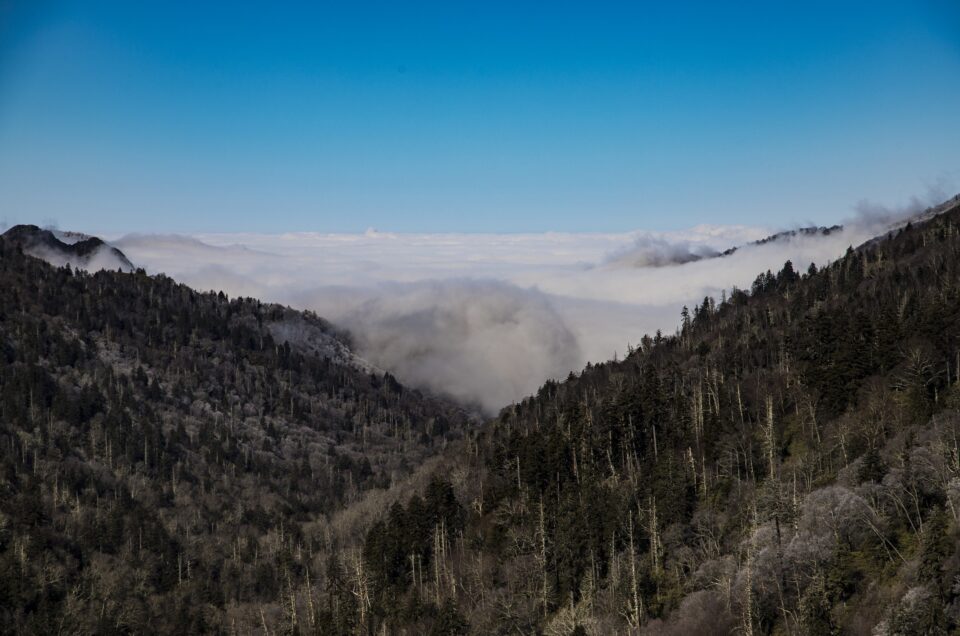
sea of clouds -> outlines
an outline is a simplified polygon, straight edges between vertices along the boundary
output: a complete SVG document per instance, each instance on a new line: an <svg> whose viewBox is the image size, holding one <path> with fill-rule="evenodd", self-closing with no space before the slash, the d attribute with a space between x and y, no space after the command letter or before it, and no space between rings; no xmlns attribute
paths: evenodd
<svg viewBox="0 0 960 636"><path fill-rule="evenodd" d="M127 235L110 241L149 273L164 273L199 290L217 290L314 311L352 332L358 353L378 367L392 371L403 382L449 396L490 413L536 391L546 379L564 377L584 365L621 355L646 334L674 332L681 309L735 286L747 289L759 272L780 269L788 258L802 272L812 263L824 265L853 247L889 229L894 222L925 207L925 202L917 201L896 210L861 204L854 218L846 220L844 230L824 235L802 235L760 245L749 244L778 229L740 226L701 226L673 232L497 234L399 234L370 230L361 234L292 233L272 234ZM726 257L716 254L735 245L741 248Z"/></svg>

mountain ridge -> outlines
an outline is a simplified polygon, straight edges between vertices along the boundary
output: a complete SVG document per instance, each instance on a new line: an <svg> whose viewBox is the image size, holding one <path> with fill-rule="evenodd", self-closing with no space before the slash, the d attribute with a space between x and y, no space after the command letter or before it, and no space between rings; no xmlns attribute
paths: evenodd
<svg viewBox="0 0 960 636"><path fill-rule="evenodd" d="M12 227L1 235L12 243L19 244L26 252L58 265L70 264L85 269L92 268L104 268L109 265L114 266L126 272L132 272L135 268L123 252L97 237L75 232L64 232L59 236L53 231L33 225L21 224ZM70 243L61 239L66 237Z"/></svg>
<svg viewBox="0 0 960 636"><path fill-rule="evenodd" d="M779 272L760 274L750 288L684 311L677 335L648 337L626 359L589 366L562 382L547 382L537 394L509 407L473 437L459 459L468 474L456 494L466 514L438 520L455 527L454 555L430 556L434 574L426 586L401 565L405 554L431 555L430 535L409 530L421 505L415 497L399 502L369 530L363 542L377 627L411 634L432 624L431 614L395 610L398 597L413 605L436 593L457 610L450 619L473 633L618 634L946 634L960 626L960 596L951 583L960 573L957 511L960 507L960 481L955 440L960 438L960 208L955 199L932 214L866 242L825 266L798 273L788 261ZM469 581L459 593L439 593L449 581Z"/></svg>
<svg viewBox="0 0 960 636"><path fill-rule="evenodd" d="M102 271L95 274L50 267L0 238L0 281L10 300L0 311L0 616L17 632L218 632L350 634L784 634L945 634L960 628L958 521L960 482L956 442L960 435L960 199L937 212L866 242L829 264L760 274L750 288L685 309L677 334L645 336L626 358L589 366L509 407L478 429L457 408L404 387L387 373L360 371L270 330L273 322L322 320L250 299L198 293L163 277Z"/></svg>
<svg viewBox="0 0 960 636"><path fill-rule="evenodd" d="M61 629L82 633L196 633L227 625L226 612L256 625L258 600L275 599L288 578L303 579L301 566L290 572L289 555L333 551L329 517L373 490L386 489L463 435L471 420L459 407L403 386L389 374L352 365L337 357L347 348L326 322L310 314L254 300L194 291L163 276L55 267L24 253L19 242L0 237L0 285L6 298L0 310L0 622L7 631L47 633ZM315 345L322 332L338 345L327 355ZM302 343L275 328L293 321Z"/></svg>

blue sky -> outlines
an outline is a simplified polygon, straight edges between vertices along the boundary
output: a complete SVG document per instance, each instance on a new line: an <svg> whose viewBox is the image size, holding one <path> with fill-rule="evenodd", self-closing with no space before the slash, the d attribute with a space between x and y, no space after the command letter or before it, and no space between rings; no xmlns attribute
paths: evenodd
<svg viewBox="0 0 960 636"><path fill-rule="evenodd" d="M32 222L88 231L361 231L366 230L483 232L669 230L707 222L780 226L840 220L863 197L893 206L938 184L950 194L960 187L960 4L953 2L843 2L673 3L533 2L327 3L30 1L0 0L0 223Z"/></svg>

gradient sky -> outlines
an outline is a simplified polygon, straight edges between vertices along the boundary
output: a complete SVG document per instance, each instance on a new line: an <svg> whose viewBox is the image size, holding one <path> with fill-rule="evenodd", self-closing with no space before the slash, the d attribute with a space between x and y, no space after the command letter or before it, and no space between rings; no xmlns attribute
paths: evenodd
<svg viewBox="0 0 960 636"><path fill-rule="evenodd" d="M361 231L365 230L474 232L666 230L709 222L776 226L840 220L863 197L894 206L937 185L950 194L960 189L960 2L850 2L698 2L346 2L338 3L0 0L0 223L32 222L88 231Z"/></svg>

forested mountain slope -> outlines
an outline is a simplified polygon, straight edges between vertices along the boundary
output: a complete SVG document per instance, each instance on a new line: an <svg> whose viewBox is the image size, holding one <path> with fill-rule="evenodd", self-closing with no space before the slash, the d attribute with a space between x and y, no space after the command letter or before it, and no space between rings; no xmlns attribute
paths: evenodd
<svg viewBox="0 0 960 636"><path fill-rule="evenodd" d="M43 264L0 241L0 423L0 626L18 632L184 632L342 634L950 634L960 625L960 413L960 202L955 200L932 217L870 242L826 267L763 273L751 287L684 311L676 335L647 337L626 359L589 367L505 410L481 429L468 429L458 410L400 387L391 377L319 356L311 343L332 330L319 319L269 305L193 292L163 277L115 273L77 274ZM455 442L414 469L448 439Z"/></svg>
<svg viewBox="0 0 960 636"><path fill-rule="evenodd" d="M468 418L457 408L403 387L390 376L364 366L328 324L315 316L252 300L197 293L165 277L102 271L94 274L54 267L24 254L14 235L0 242L0 630L23 633L186 633L277 624L291 589L308 583L307 554L333 551L324 520L372 488L385 488L462 434Z"/></svg>
<svg viewBox="0 0 960 636"><path fill-rule="evenodd" d="M421 500L401 501L368 533L364 547L363 607L340 605L340 622L360 631L417 634L436 624L431 607L449 608L444 629L474 633L619 634L960 634L960 555L957 542L960 499L960 388L960 208L956 199L935 217L877 240L823 268L797 273L788 262L780 272L760 275L752 287L685 311L677 335L649 337L624 360L593 366L506 410L471 442L462 460L470 472L450 513L425 524Z"/></svg>

